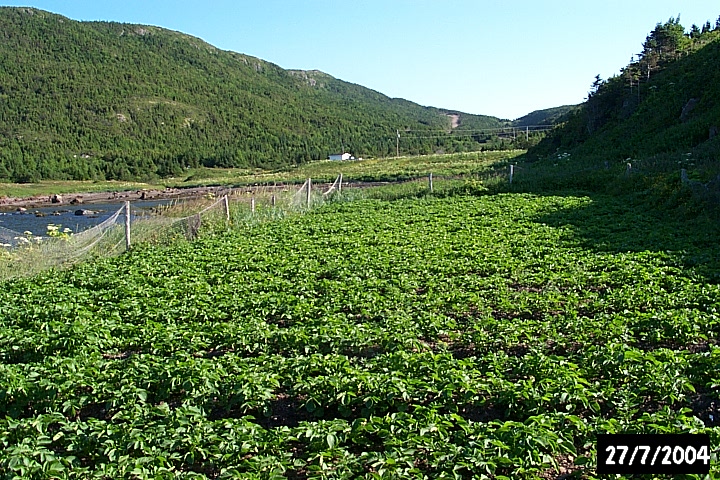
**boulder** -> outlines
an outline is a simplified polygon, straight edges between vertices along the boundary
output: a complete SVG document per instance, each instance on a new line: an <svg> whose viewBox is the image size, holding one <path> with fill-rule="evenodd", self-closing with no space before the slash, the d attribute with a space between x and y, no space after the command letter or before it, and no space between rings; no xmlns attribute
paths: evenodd
<svg viewBox="0 0 720 480"><path fill-rule="evenodd" d="M74 212L74 215L79 216L84 216L95 215L97 212L91 210L83 209L79 209Z"/></svg>
<svg viewBox="0 0 720 480"><path fill-rule="evenodd" d="M55 194L51 196L51 203L55 204L59 204L62 203L63 199L63 198L61 195Z"/></svg>

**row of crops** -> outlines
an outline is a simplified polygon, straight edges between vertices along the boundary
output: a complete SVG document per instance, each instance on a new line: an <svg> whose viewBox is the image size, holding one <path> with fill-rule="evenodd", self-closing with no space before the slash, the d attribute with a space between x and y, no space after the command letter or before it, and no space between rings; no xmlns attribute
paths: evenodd
<svg viewBox="0 0 720 480"><path fill-rule="evenodd" d="M101 478L594 478L596 433L709 433L714 446L720 445L720 285L720 252L714 227L673 223L611 197L503 195L331 203L309 213L168 247L141 247L124 256L2 285L0 296L0 479Z"/></svg>

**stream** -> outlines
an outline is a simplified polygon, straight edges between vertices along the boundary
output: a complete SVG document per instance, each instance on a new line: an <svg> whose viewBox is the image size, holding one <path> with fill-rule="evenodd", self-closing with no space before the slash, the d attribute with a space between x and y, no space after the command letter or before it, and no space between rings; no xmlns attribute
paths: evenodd
<svg viewBox="0 0 720 480"><path fill-rule="evenodd" d="M26 212L0 212L0 227L12 230L21 233L28 231L37 236L46 236L48 224L60 225L61 229L70 228L74 234L94 226L108 218L124 206L124 202L97 203L80 205L62 205L47 207L28 208ZM147 215L151 213L152 208L173 202L169 198L160 200L154 200L131 202L131 218L134 218ZM93 211L93 214L75 215L77 210Z"/></svg>

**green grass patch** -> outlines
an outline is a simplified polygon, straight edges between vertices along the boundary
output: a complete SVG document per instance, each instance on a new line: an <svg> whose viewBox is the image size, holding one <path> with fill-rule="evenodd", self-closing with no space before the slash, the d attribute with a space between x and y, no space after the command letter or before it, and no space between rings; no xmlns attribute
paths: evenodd
<svg viewBox="0 0 720 480"><path fill-rule="evenodd" d="M10 183L0 183L0 198L5 197L10 197L23 198L37 196L48 196L56 194L104 192L149 189L164 189L165 185L136 182L104 181L69 181L45 181L37 183L28 183L24 184Z"/></svg>
<svg viewBox="0 0 720 480"><path fill-rule="evenodd" d="M241 169L199 169L190 171L188 176L181 182L176 179L166 182L170 186L189 186L222 184L287 183L302 183L308 178L319 181L332 182L341 172L345 180L375 182L408 180L432 173L439 176L451 176L484 174L499 164L505 164L524 152L523 151L495 151L419 156L410 156L368 159L352 161L325 161L313 162L273 172L251 172Z"/></svg>

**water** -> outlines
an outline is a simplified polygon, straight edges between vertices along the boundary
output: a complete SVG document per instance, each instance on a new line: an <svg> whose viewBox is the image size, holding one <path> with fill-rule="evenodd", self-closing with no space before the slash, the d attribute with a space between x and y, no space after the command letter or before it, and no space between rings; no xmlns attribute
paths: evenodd
<svg viewBox="0 0 720 480"><path fill-rule="evenodd" d="M124 202L112 202L110 203L101 203L77 205L70 205L30 208L25 213L15 212L0 212L0 226L21 233L28 231L37 236L46 236L48 224L61 225L61 230L68 227L75 233L79 232L96 225L108 218L124 206ZM164 199L162 200L139 201L131 203L131 217L137 217L149 214L152 208L170 203L172 200ZM75 215L75 211L80 209L98 212L93 215L85 215L81 216Z"/></svg>

